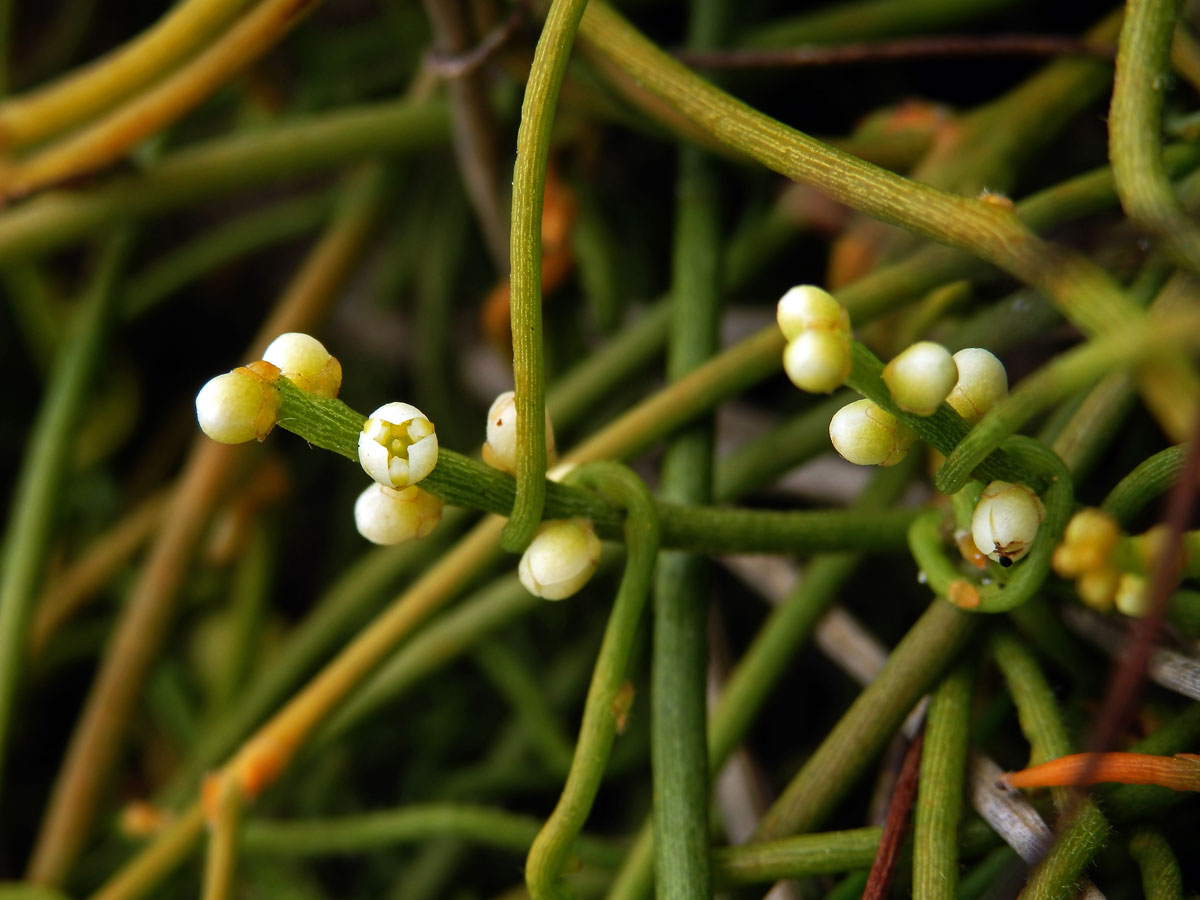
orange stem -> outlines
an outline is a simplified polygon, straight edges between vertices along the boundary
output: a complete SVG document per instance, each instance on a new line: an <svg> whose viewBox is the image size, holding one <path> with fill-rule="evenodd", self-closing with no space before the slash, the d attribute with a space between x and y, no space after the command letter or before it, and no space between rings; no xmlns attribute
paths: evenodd
<svg viewBox="0 0 1200 900"><path fill-rule="evenodd" d="M1170 757L1128 752L1106 752L1072 754L1003 776L1001 782L1004 787L1023 788L1058 786L1082 786L1110 782L1156 785L1176 790L1200 791L1200 754L1180 754Z"/></svg>

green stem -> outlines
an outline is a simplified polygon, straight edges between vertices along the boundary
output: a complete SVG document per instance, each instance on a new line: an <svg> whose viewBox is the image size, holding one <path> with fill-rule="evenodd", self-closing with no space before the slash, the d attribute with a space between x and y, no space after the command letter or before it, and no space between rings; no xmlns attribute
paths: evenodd
<svg viewBox="0 0 1200 900"><path fill-rule="evenodd" d="M710 561L699 555L664 551L658 562L653 595L654 622L651 679L651 753L656 884L659 895L684 900L704 900L712 895L709 852L709 767L705 737L707 726L707 664ZM697 368L717 352L720 303L721 230L718 209L717 181L708 160L697 147L685 147L679 152L676 185L676 226L673 253L671 299L673 311L667 351L667 375L675 381ZM668 445L662 465L660 493L664 499L687 504L708 503L712 498L714 435L711 415L676 435ZM688 46L696 48L713 45L721 32L723 0L693 0L688 29Z"/></svg>
<svg viewBox="0 0 1200 900"><path fill-rule="evenodd" d="M1148 828L1138 830L1130 840L1129 851L1141 871L1143 889L1146 900L1183 900L1183 883L1179 863L1170 845L1159 831Z"/></svg>
<svg viewBox="0 0 1200 900"><path fill-rule="evenodd" d="M36 598L53 530L59 519L60 498L73 467L76 429L84 416L86 402L100 364L113 311L116 285L131 243L131 232L123 229L105 243L66 344L59 349L53 375L33 428L15 490L0 560L0 770L11 738L12 720L28 640L27 627L30 610Z"/></svg>
<svg viewBox="0 0 1200 900"><path fill-rule="evenodd" d="M511 648L498 640L483 640L475 651L474 659L497 690L509 704L517 720L523 727L535 752L549 771L563 773L569 769L573 750L548 704L543 687L524 660Z"/></svg>
<svg viewBox="0 0 1200 900"><path fill-rule="evenodd" d="M829 815L856 778L864 771L917 701L962 648L978 620L936 599L892 652L878 677L863 691L761 820L754 839L769 840L788 834L812 830Z"/></svg>
<svg viewBox="0 0 1200 900"><path fill-rule="evenodd" d="M240 785L235 778L224 778L219 785L209 826L209 837L205 863L202 900L231 900L236 894L235 880L238 845L244 799Z"/></svg>
<svg viewBox="0 0 1200 900"><path fill-rule="evenodd" d="M325 191L287 199L239 217L219 226L206 230L203 234L165 254L138 272L131 274L122 292L121 313L126 320L138 317L204 274L266 247L315 230L331 213L334 197Z"/></svg>
<svg viewBox="0 0 1200 900"><path fill-rule="evenodd" d="M1072 748L1062 721L1058 702L1037 661L1024 643L1009 631L999 629L991 636L991 649L1017 707L1021 728L1032 748L1030 762L1034 764L1071 754ZM1024 900L1043 900L1069 896L1075 888L1079 877L1109 833L1109 825L1096 805L1088 799L1074 804L1068 789L1052 789L1058 810L1073 809L1073 816L1061 829L1055 844L1035 868L1021 895Z"/></svg>
<svg viewBox="0 0 1200 900"><path fill-rule="evenodd" d="M445 105L396 102L349 109L307 121L290 122L267 131L210 141L181 151L148 166L141 174L122 176L91 190L57 190L38 197L0 214L0 263L46 253L121 219L138 220L185 205L209 201L230 191L319 171L334 169L374 156L403 153L444 143L449 130Z"/></svg>
<svg viewBox="0 0 1200 900"><path fill-rule="evenodd" d="M546 465L541 297L541 222L549 144L558 95L570 52L587 0L553 0L538 42L523 101L513 179L510 252L511 257L510 290L514 382L517 429L517 489L515 502L501 538L501 547L513 553L524 549L541 519L545 496Z"/></svg>
<svg viewBox="0 0 1200 900"><path fill-rule="evenodd" d="M1110 491L1102 505L1103 510L1114 516L1121 523L1127 526L1148 503L1169 489L1178 479L1183 470L1189 449L1189 445L1183 444L1167 448L1149 457L1139 464Z"/></svg>
<svg viewBox="0 0 1200 900"><path fill-rule="evenodd" d="M437 837L451 837L521 852L527 852L542 823L533 817L485 807L453 804L429 804L404 807L394 810L328 819L281 821L251 820L244 826L243 849L248 854L286 856L354 855ZM620 859L620 850L610 842L580 834L574 845L574 851L580 860L610 866Z"/></svg>
<svg viewBox="0 0 1200 900"><path fill-rule="evenodd" d="M1161 143L1162 113L1166 88L1171 79L1170 47L1181 0L1130 0L1125 6L1125 15L1120 36L1111 107L1109 111L1109 154L1121 203L1130 218L1160 238L1166 250L1181 264L1194 273L1200 273L1200 230L1174 193L1163 164Z"/></svg>
<svg viewBox="0 0 1200 900"><path fill-rule="evenodd" d="M713 851L713 874L716 882L727 886L776 881L781 879L836 874L870 866L877 851L882 827L865 827L851 830L798 836L775 841L749 843L743 846L718 848Z"/></svg>
<svg viewBox="0 0 1200 900"><path fill-rule="evenodd" d="M618 463L596 462L579 468L569 477L607 493L627 511L626 525L628 556L625 570L599 652L587 698L573 762L557 806L535 839L526 862L526 882L533 900L562 897L561 872L573 842L588 814L601 782L611 746L633 698L626 688L626 675L641 611L650 588L658 547L658 527L651 497L638 477Z"/></svg>
<svg viewBox="0 0 1200 900"><path fill-rule="evenodd" d="M922 754L919 790L915 813L913 876L913 895L916 900L952 900L955 896L959 872L958 828L963 806L963 793L967 751L973 665L961 662L942 682L933 694L928 710Z"/></svg>
<svg viewBox="0 0 1200 900"><path fill-rule="evenodd" d="M1004 581L986 580L978 583L964 578L957 567L943 552L940 530L941 515L934 511L924 513L915 520L909 534L909 545L914 558L927 577L929 585L940 595L963 608L974 612L991 613L1008 611L1028 601L1040 588L1049 574L1051 558L1072 511L1073 491L1070 477L1060 459L1051 451L1032 439L1014 435L1004 445L1015 458L1037 474L1047 486L1042 495L1045 513L1032 549L1027 557L1014 565L1011 576Z"/></svg>
<svg viewBox="0 0 1200 900"><path fill-rule="evenodd" d="M911 509L867 512L834 510L786 512L716 507L687 506L663 502L656 504L664 546L698 552L795 552L801 550L884 549L896 546L900 529L906 528L916 514ZM310 443L357 461L358 434L365 418L339 400L319 397L303 392L284 377L275 382L280 392L279 424ZM449 503L504 515L511 508L517 488L512 477L456 452L441 447L436 468L420 485ZM548 518L591 518L601 536L618 540L622 533L620 512L594 493L566 484L545 482L546 514Z"/></svg>

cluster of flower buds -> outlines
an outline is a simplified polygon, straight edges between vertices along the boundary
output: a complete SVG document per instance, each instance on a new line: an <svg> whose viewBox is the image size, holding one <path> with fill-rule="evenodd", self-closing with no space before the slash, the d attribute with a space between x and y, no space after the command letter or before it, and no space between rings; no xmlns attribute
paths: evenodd
<svg viewBox="0 0 1200 900"><path fill-rule="evenodd" d="M1074 514L1064 531L1062 542L1055 550L1052 560L1054 571L1062 577L1074 579L1077 594L1086 605L1101 612L1109 612L1115 607L1123 614L1136 617L1146 613L1146 581L1142 575L1120 571L1114 561L1114 553L1122 534L1116 520L1100 509L1084 508ZM1144 543L1149 552L1156 543L1157 534L1153 530L1147 533Z"/></svg>
<svg viewBox="0 0 1200 900"><path fill-rule="evenodd" d="M375 482L360 495L355 504L355 523L362 536L377 544L394 544L428 535L439 522L443 501L414 486L432 471L437 461L438 447L434 427L419 410L406 403L390 403L377 409L366 422L359 440L359 462ZM303 391L322 398L335 398L341 388L342 366L317 339L302 333L286 333L270 343L261 360L209 380L196 397L197 420L208 437L227 444L264 439L277 422L281 396L276 383L282 376Z"/></svg>
<svg viewBox="0 0 1200 900"><path fill-rule="evenodd" d="M851 331L848 311L825 291L811 284L789 289L779 301L777 307L777 322L788 342L783 357L784 369L790 380L800 389L814 393L829 393L843 384L851 369Z"/></svg>
<svg viewBox="0 0 1200 900"><path fill-rule="evenodd" d="M1025 485L994 480L985 487L972 516L971 530L975 546L981 554L1007 567L1025 556L1031 548L1045 513L1044 506L1035 492Z"/></svg>

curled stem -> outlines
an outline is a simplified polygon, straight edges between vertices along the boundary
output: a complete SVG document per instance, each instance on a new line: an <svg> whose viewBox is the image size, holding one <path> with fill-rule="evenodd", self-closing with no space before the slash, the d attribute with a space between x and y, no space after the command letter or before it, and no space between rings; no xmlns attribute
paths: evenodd
<svg viewBox="0 0 1200 900"><path fill-rule="evenodd" d="M1004 582L976 583L966 580L943 552L940 530L941 513L927 512L915 519L909 533L909 545L915 559L934 590L960 608L974 612L991 613L1008 611L1028 601L1039 590L1049 573L1051 557L1070 516L1074 497L1070 477L1058 456L1035 440L1021 436L1012 436L1002 445L1012 456L1038 475L1046 486L1042 494L1045 511L1033 548L1025 559L1014 566L1014 574Z"/></svg>
<svg viewBox="0 0 1200 900"><path fill-rule="evenodd" d="M559 881L564 861L590 810L600 784L612 744L632 703L632 692L625 680L638 623L651 584L658 547L658 525L652 501L643 483L631 471L617 463L595 462L572 472L571 480L597 489L625 508L628 554L625 570L606 630L586 699L582 723L573 761L559 802L534 841L526 863L526 882L533 900L565 896Z"/></svg>
<svg viewBox="0 0 1200 900"><path fill-rule="evenodd" d="M517 492L510 519L503 532L502 548L515 552L525 548L541 518L544 501L546 465L541 297L541 221L550 137L558 95L573 41L587 0L553 0L537 46L524 97L513 178L510 291L514 384L517 419Z"/></svg>

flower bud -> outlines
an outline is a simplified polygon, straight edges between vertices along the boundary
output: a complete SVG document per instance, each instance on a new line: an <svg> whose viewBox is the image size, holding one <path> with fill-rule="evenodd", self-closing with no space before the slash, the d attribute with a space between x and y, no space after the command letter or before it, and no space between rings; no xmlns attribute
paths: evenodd
<svg viewBox="0 0 1200 900"><path fill-rule="evenodd" d="M848 337L827 331L813 330L804 332L789 342L784 352L783 363L785 371L792 383L802 390L814 393L829 393L842 385L851 368L851 357Z"/></svg>
<svg viewBox="0 0 1200 900"><path fill-rule="evenodd" d="M323 397L332 398L337 396L342 378L342 370L340 362L328 352L321 342L307 334L293 332L280 335L266 349L262 358L278 367L281 373L302 390Z"/></svg>
<svg viewBox="0 0 1200 900"><path fill-rule="evenodd" d="M597 567L601 551L601 544L590 521L578 518L567 520L556 520L541 525L523 555L518 568L519 580L531 594L549 600L558 600L573 595L589 580Z"/></svg>
<svg viewBox="0 0 1200 900"><path fill-rule="evenodd" d="M354 512L356 527L361 535L375 544L391 545L428 536L440 521L443 504L442 500L416 486L411 486L398 490L377 483L371 485L360 494L355 503Z"/></svg>
<svg viewBox="0 0 1200 900"><path fill-rule="evenodd" d="M1132 573L1125 573L1120 576L1115 592L1115 604L1118 611L1127 616L1137 618L1145 617L1149 613L1150 601L1147 582L1143 576Z"/></svg>
<svg viewBox="0 0 1200 900"><path fill-rule="evenodd" d="M517 450L515 393L507 390L496 397L488 412L487 425L487 438L482 450L482 459L491 467L515 475ZM548 411L545 417L545 441L548 465L552 463L555 457L555 438Z"/></svg>
<svg viewBox="0 0 1200 900"><path fill-rule="evenodd" d="M805 331L820 330L850 336L850 324L848 311L827 292L813 285L804 285L790 288L777 303L777 322L786 339L792 341Z"/></svg>
<svg viewBox="0 0 1200 900"><path fill-rule="evenodd" d="M1079 577L1092 570L1105 566L1120 537L1120 530L1115 520L1108 514L1097 508L1083 508L1073 516L1064 530L1062 543L1056 548L1052 561L1054 571L1062 577Z"/></svg>
<svg viewBox="0 0 1200 900"><path fill-rule="evenodd" d="M219 442L230 444L242 443L255 439L262 441L276 423L279 404L279 394L275 386L251 368L240 367L233 371L217 376L206 383L196 397L196 411L198 423L206 435Z"/></svg>
<svg viewBox="0 0 1200 900"><path fill-rule="evenodd" d="M932 415L954 387L958 374L954 361L949 352L941 345L927 340L912 345L888 363L883 372L883 378L896 404L904 411L923 416Z"/></svg>
<svg viewBox="0 0 1200 900"><path fill-rule="evenodd" d="M1007 377L1004 365L990 352L981 348L966 348L955 353L952 358L957 370L957 382L945 401L968 422L977 421L997 402L1007 394Z"/></svg>
<svg viewBox="0 0 1200 900"><path fill-rule="evenodd" d="M835 413L830 422L829 429L831 441L836 451L848 461L858 465L871 465L890 466L902 461L914 441L914 435L903 423L871 401L864 399L849 404Z"/></svg>
<svg viewBox="0 0 1200 900"><path fill-rule="evenodd" d="M416 408L407 403L393 402L377 408L365 423L359 437L358 450L360 463L365 471L378 483L387 487L402 488L421 481L432 471L437 462L438 444L433 424Z"/></svg>
<svg viewBox="0 0 1200 900"><path fill-rule="evenodd" d="M984 490L972 518L972 533L975 544L981 553L1007 567L1027 554L1035 538L1044 514L1044 508L1036 493L1027 486L994 480Z"/></svg>
<svg viewBox="0 0 1200 900"><path fill-rule="evenodd" d="M1075 582L1076 591L1081 601L1087 606L1099 612L1106 613L1112 610L1121 575L1116 569L1109 566L1102 566L1085 571Z"/></svg>

